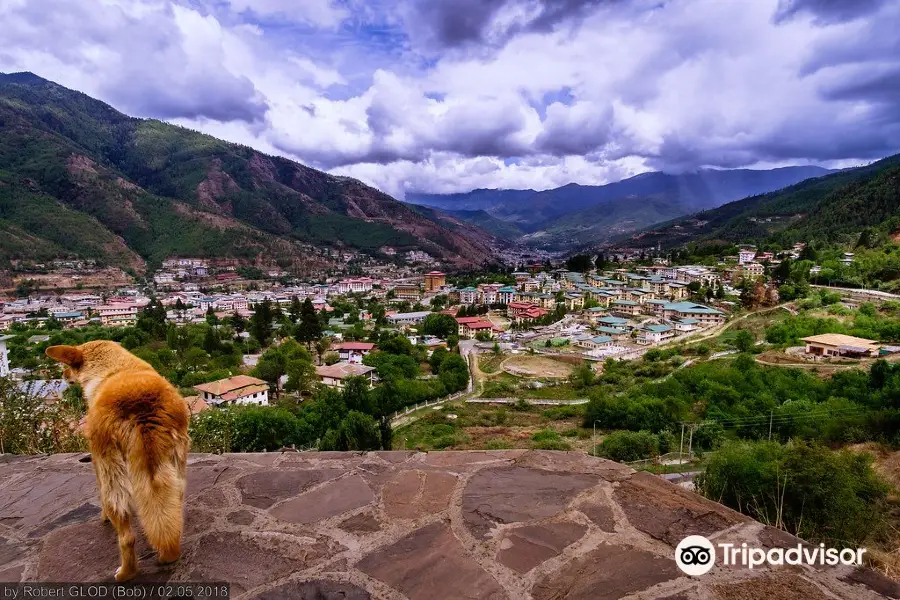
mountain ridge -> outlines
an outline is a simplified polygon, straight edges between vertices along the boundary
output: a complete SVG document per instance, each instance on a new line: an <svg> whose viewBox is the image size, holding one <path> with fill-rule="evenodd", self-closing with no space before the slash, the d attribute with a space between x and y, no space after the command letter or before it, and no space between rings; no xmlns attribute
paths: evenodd
<svg viewBox="0 0 900 600"><path fill-rule="evenodd" d="M302 271L318 266L313 250L324 246L351 247L375 254L382 247L423 250L441 260L464 267L492 262L495 237L442 212L426 215L357 180L325 173L282 157L273 156L162 121L129 117L100 101L29 73L0 74L0 229L16 233L0 241L0 253L12 258L30 257L29 248L43 257L63 249L66 255L89 258L139 271L173 254L232 257L251 262L279 262ZM42 224L32 207L41 206Z"/></svg>
<svg viewBox="0 0 900 600"><path fill-rule="evenodd" d="M755 243L775 239L787 244L812 239L835 241L856 236L862 228L878 225L893 217L900 217L900 153L864 166L843 170L818 178L806 180L777 191L745 198L711 209L659 223L635 233L618 237L612 242L638 247L659 246L670 247L690 242L705 243Z"/></svg>
<svg viewBox="0 0 900 600"><path fill-rule="evenodd" d="M592 186L573 183L548 190L474 190L468 193L445 195L407 194L406 202L424 204L448 211L463 210L482 210L492 217L514 224L525 233L521 241L540 245L549 244L576 246L596 237L605 238L679 216L720 205L728 201L782 188L802 180L827 174L832 171L818 166L795 166L764 170L746 169L721 170L704 168L692 173L671 174L660 172L649 172L599 186Z"/></svg>

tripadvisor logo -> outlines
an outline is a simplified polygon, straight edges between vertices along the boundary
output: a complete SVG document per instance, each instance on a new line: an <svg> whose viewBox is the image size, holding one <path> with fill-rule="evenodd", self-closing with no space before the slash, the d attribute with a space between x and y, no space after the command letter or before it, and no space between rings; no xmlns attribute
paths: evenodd
<svg viewBox="0 0 900 600"><path fill-rule="evenodd" d="M702 575L711 570L715 562L715 548L711 542L705 537L697 535L693 535L685 538L677 545L675 558L678 566L686 575L697 576Z"/></svg>
<svg viewBox="0 0 900 600"><path fill-rule="evenodd" d="M821 565L834 566L838 565L861 566L866 549L837 548L826 548L824 544L814 546L799 544L795 547L766 549L750 547L746 544L720 543L715 545L703 536L693 535L682 539L675 551L676 564L686 574L692 576L702 575L710 571L716 562L717 548L721 563L726 566L741 566L751 569L764 565Z"/></svg>

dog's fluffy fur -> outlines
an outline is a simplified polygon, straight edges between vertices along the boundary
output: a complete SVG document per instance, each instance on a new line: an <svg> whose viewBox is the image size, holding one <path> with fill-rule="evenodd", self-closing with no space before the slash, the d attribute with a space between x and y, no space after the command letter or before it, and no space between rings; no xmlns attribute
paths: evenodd
<svg viewBox="0 0 900 600"><path fill-rule="evenodd" d="M137 565L131 519L136 512L148 540L158 553L159 562L168 563L177 560L180 556L187 455L189 446L188 430L189 412L186 403L177 390L148 364L114 342L94 341L78 346L53 346L46 350L48 356L64 364L66 380L81 384L88 406L85 432L88 438L98 485L103 519L111 522L118 535L121 563L115 574L116 581L125 581L137 575Z"/></svg>

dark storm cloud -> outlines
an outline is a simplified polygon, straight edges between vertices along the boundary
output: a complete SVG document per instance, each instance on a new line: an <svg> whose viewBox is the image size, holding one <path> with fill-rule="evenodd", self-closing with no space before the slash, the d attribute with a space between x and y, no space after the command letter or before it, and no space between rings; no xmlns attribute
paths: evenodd
<svg viewBox="0 0 900 600"><path fill-rule="evenodd" d="M852 80L845 81L824 92L823 96L829 99L842 100L862 100L872 103L882 103L894 106L896 110L895 116L900 122L900 61L887 69L867 69Z"/></svg>
<svg viewBox="0 0 900 600"><path fill-rule="evenodd" d="M257 96L255 88L250 80L244 77L223 76L211 73L198 82L203 92L199 93L190 87L160 85L157 81L147 80L141 85L127 86L109 90L109 95L119 104L129 106L134 113L165 119L183 118L188 119L210 119L223 122L236 121L257 122L263 119L268 108L267 104Z"/></svg>
<svg viewBox="0 0 900 600"><path fill-rule="evenodd" d="M845 22L866 16L879 10L888 0L780 0L774 18L776 22L782 22L804 13L813 15L819 23L826 24Z"/></svg>
<svg viewBox="0 0 900 600"><path fill-rule="evenodd" d="M556 156L577 155L587 155L613 142L617 134L614 130L614 115L610 106L599 106L592 103L579 103L571 106L560 103L554 103L547 108L542 130L535 141L535 150Z"/></svg>
<svg viewBox="0 0 900 600"><path fill-rule="evenodd" d="M445 49L472 46L492 47L501 46L511 38L522 33L550 31L562 23L576 23L593 9L615 0L412 0L405 10L406 29L411 37L427 46L437 49ZM520 12L521 17L502 23L497 18L508 11Z"/></svg>
<svg viewBox="0 0 900 600"><path fill-rule="evenodd" d="M680 172L706 166L725 168L740 168L760 162L822 162L852 159L878 159L896 153L900 148L900 118L884 120L879 110L872 110L868 114L847 122L824 122L825 114L799 117L779 130L778 136L760 136L752 140L711 143L699 136L676 134L666 136L658 151L646 156L648 167L668 172Z"/></svg>

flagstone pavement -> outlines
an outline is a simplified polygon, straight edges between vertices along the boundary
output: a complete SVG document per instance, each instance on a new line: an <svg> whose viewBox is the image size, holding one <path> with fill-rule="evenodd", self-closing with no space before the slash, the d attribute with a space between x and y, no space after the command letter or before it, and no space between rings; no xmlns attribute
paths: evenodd
<svg viewBox="0 0 900 600"><path fill-rule="evenodd" d="M162 566L139 532L140 582L230 582L232 597L255 599L361 600L368 599L449 600L481 599L599 600L625 597L674 600L743 599L827 599L900 597L900 587L871 570L848 567L783 567L750 569L717 564L708 574L689 578L675 566L674 547L690 534L769 548L794 546L801 541L652 475L580 453L514 450L474 452L269 453L190 456L183 555L174 565ZM87 454L28 457L0 455L0 581L110 581L118 562L114 530L101 522L92 469Z"/></svg>

